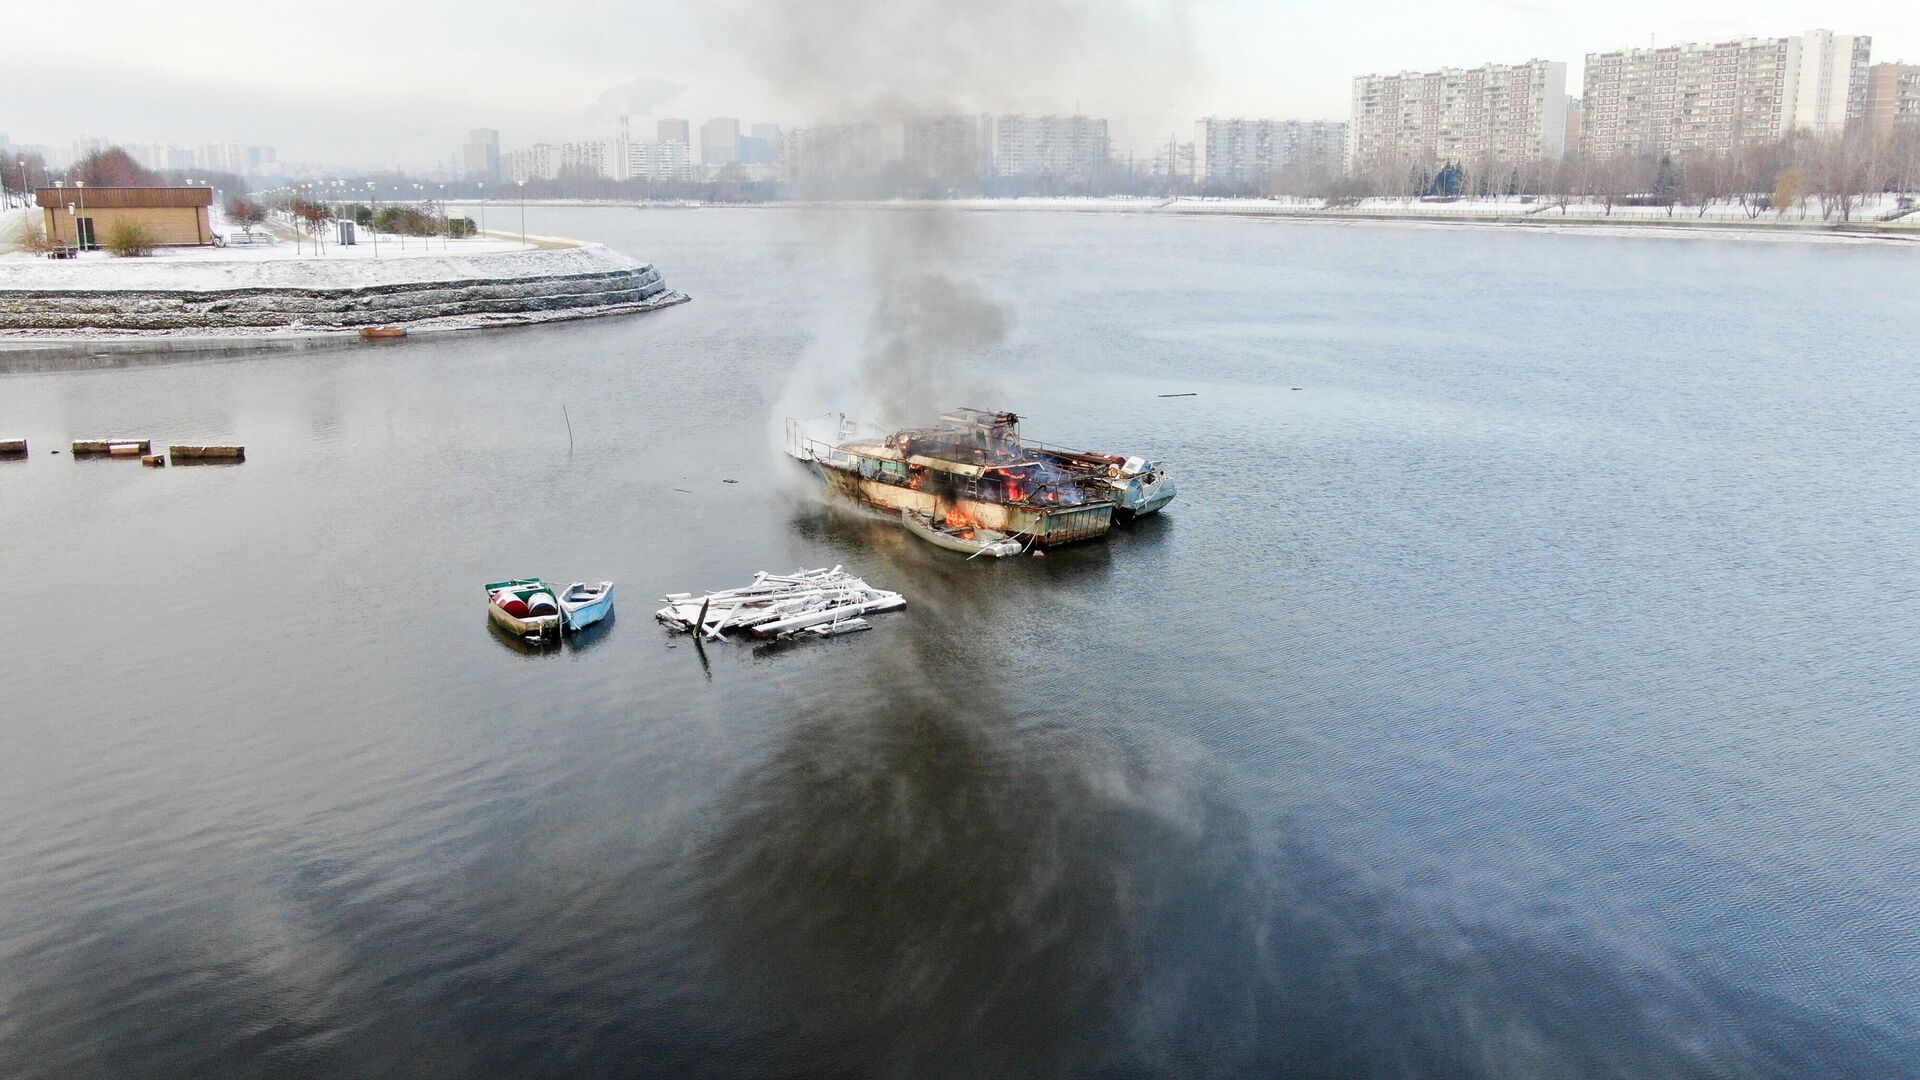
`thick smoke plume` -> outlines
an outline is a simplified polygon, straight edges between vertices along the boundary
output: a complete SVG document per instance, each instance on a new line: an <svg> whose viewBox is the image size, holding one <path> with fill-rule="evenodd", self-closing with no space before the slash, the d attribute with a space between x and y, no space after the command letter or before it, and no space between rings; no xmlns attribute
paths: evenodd
<svg viewBox="0 0 1920 1080"><path fill-rule="evenodd" d="M1016 112L1070 114L1084 103L1090 111L1156 107L1193 82L1195 67L1184 4L1134 0L825 0L804 4L737 3L723 5L718 25L730 41L747 45L784 104L809 122L910 125L917 119ZM866 295L846 300L859 319L829 315L794 373L773 419L839 410L880 425L925 421L945 406L999 404L989 372L993 350L1007 342L1015 324L1015 307L994 289L995 269L981 263L965 216L945 211L931 210L815 213L818 248L863 259Z"/></svg>

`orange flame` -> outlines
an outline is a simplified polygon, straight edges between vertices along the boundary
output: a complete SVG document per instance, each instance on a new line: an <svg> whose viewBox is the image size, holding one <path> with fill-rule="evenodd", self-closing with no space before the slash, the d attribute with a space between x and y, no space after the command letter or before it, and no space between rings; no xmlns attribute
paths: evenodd
<svg viewBox="0 0 1920 1080"><path fill-rule="evenodd" d="M960 508L954 507L948 510L945 517L945 523L948 528L970 528L979 524Z"/></svg>

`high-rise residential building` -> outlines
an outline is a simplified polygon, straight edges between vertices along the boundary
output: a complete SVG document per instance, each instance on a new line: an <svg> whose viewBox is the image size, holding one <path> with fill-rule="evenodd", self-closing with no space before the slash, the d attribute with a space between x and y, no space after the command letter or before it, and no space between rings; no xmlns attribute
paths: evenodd
<svg viewBox="0 0 1920 1080"><path fill-rule="evenodd" d="M767 139L750 135L742 135L739 139L739 155L738 159L741 164L759 165L770 165L775 161L778 155L777 143L770 143Z"/></svg>
<svg viewBox="0 0 1920 1080"><path fill-rule="evenodd" d="M996 175L1006 177L1032 177L1047 176L1079 182L1089 182L1109 163L1110 145L1107 120L1084 117L1002 115L995 120L993 140L993 170Z"/></svg>
<svg viewBox="0 0 1920 1080"><path fill-rule="evenodd" d="M678 142L684 144L690 144L690 126L689 121L682 119L660 119L656 125L657 133L656 137L658 142Z"/></svg>
<svg viewBox="0 0 1920 1080"><path fill-rule="evenodd" d="M740 121L735 118L712 118L702 126L701 155L702 165L715 166L740 162Z"/></svg>
<svg viewBox="0 0 1920 1080"><path fill-rule="evenodd" d="M553 180L558 178L561 164L560 148L549 144L539 143L525 149L512 151L505 155L505 179L510 182Z"/></svg>
<svg viewBox="0 0 1920 1080"><path fill-rule="evenodd" d="M559 177L569 179L606 179L611 177L607 144L603 141L565 142L560 149Z"/></svg>
<svg viewBox="0 0 1920 1080"><path fill-rule="evenodd" d="M897 122L863 122L850 124L826 124L788 130L783 136L782 156L787 180L814 183L871 177L889 165L905 158L905 124Z"/></svg>
<svg viewBox="0 0 1920 1080"><path fill-rule="evenodd" d="M248 170L247 147L236 141L213 141L202 144L197 153L195 167L207 171L244 175Z"/></svg>
<svg viewBox="0 0 1920 1080"><path fill-rule="evenodd" d="M782 158L784 142L782 132L779 124L757 123L750 127L750 137L764 142L768 150L767 163L777 163Z"/></svg>
<svg viewBox="0 0 1920 1080"><path fill-rule="evenodd" d="M147 168L157 170L166 170L172 168L172 147L164 142L138 143L124 148L138 163Z"/></svg>
<svg viewBox="0 0 1920 1080"><path fill-rule="evenodd" d="M112 147L113 143L108 138L99 136L89 136L71 139L71 161L77 163L92 154L102 152Z"/></svg>
<svg viewBox="0 0 1920 1080"><path fill-rule="evenodd" d="M1584 76L1583 151L1604 158L1619 153L1722 153L1741 145L1778 141L1794 130L1837 135L1864 116L1870 38L1812 30L1803 36L1746 39L1710 44L1694 43L1587 55Z"/></svg>
<svg viewBox="0 0 1920 1080"><path fill-rule="evenodd" d="M1838 35L1826 30L1808 30L1798 38L1797 75L1792 103L1791 128L1821 135L1840 135L1849 125L1861 123L1864 116L1871 38L1864 35Z"/></svg>
<svg viewBox="0 0 1920 1080"><path fill-rule="evenodd" d="M1866 128L1876 140L1884 140L1893 134L1897 127L1911 125L1920 128L1920 64L1889 63L1874 65L1869 69L1867 99L1864 114Z"/></svg>
<svg viewBox="0 0 1920 1080"><path fill-rule="evenodd" d="M1287 173L1338 175L1344 172L1348 124L1341 122L1208 117L1196 122L1193 146L1199 180L1232 185L1264 185Z"/></svg>
<svg viewBox="0 0 1920 1080"><path fill-rule="evenodd" d="M501 166L498 131L494 129L472 129L463 145L462 170L464 179L468 182L496 183L501 179Z"/></svg>
<svg viewBox="0 0 1920 1080"><path fill-rule="evenodd" d="M1569 98L1563 156L1574 157L1580 154L1583 146L1584 106L1583 99Z"/></svg>
<svg viewBox="0 0 1920 1080"><path fill-rule="evenodd" d="M1434 72L1360 76L1354 80L1347 155L1350 169L1359 170L1378 164L1407 162L1424 167L1450 161L1559 159L1564 153L1567 108L1565 62L1534 60L1514 65L1490 64L1470 69L1444 68Z"/></svg>
<svg viewBox="0 0 1920 1080"><path fill-rule="evenodd" d="M663 140L630 144L627 170L629 178L654 181L678 181L688 179L690 175L689 144L683 140Z"/></svg>
<svg viewBox="0 0 1920 1080"><path fill-rule="evenodd" d="M992 159L991 135L992 119L986 116L958 115L917 117L907 123L905 129L904 157L910 169L921 177L949 182L981 180L989 173Z"/></svg>

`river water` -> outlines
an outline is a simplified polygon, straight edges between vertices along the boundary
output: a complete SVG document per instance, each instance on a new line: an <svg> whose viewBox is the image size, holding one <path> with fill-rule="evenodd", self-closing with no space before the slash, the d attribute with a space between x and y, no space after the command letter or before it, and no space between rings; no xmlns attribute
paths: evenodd
<svg viewBox="0 0 1920 1080"><path fill-rule="evenodd" d="M971 372L1039 438L1166 458L1182 490L1163 518L1045 558L970 562L793 496L771 434L790 371L852 342L849 315L875 286L849 236L873 225L858 213L528 208L530 231L603 240L653 262L693 303L644 316L331 350L27 363L0 355L0 435L31 438L34 457L0 464L0 554L10 613L0 684L0 1075L703 1075L1894 1076L1920 1072L1920 381L1914 379L1920 252L1898 247L1039 213L968 213L953 230L976 285L1011 312L1011 335ZM651 621L657 595L741 584L755 571L841 564L910 599L869 633L799 646L691 645ZM488 629L479 583L519 575L619 581L615 624L548 655L523 652ZM152 469L48 453L76 436L247 444L245 466Z"/></svg>

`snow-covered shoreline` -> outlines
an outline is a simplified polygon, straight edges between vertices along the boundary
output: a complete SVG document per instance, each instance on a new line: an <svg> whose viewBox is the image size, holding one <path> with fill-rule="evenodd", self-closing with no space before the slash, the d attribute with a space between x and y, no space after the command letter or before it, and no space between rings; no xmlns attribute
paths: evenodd
<svg viewBox="0 0 1920 1080"><path fill-rule="evenodd" d="M1542 231L1579 231L1602 235L1685 236L1705 238L1856 243L1920 241L1920 213L1885 222L1861 219L1864 212L1882 213L1893 205L1864 207L1851 222L1821 221L1816 213L1803 218L1791 213L1784 221L1770 213L1752 219L1735 204L1716 204L1703 216L1694 208L1676 208L1671 216L1664 207L1613 207L1610 214L1599 204L1570 203L1564 211L1555 203L1523 203L1513 199L1464 200L1449 204L1371 198L1353 206L1325 207L1317 200L1178 197L1070 197L970 198L947 200L896 200L859 205L900 208L936 207L956 210L998 212L1034 211L1224 217L1332 224L1502 228Z"/></svg>
<svg viewBox="0 0 1920 1080"><path fill-rule="evenodd" d="M1354 206L1325 207L1320 200L1152 196L1035 196L1029 197L831 201L780 201L714 204L673 201L562 199L529 200L529 205L569 208L815 210L850 209L1092 213L1247 219L1357 226L1506 228L1546 232L1582 232L1593 235L1832 243L1920 242L1920 212L1886 222L1871 219L1892 207L1892 195L1854 212L1853 221L1821 220L1817 208L1791 212L1783 218L1769 211L1753 217L1735 203L1716 203L1701 214L1698 207L1676 207L1671 215L1664 207L1628 206L1572 202L1564 209L1553 203L1524 203L1515 198L1464 200L1450 204L1372 198Z"/></svg>
<svg viewBox="0 0 1920 1080"><path fill-rule="evenodd" d="M396 325L419 331L465 329L650 310L688 299L669 289L653 267L597 244L471 252L456 245L449 252L412 252L408 258L257 258L250 252L235 252L235 258L137 259L58 261L35 259L0 261L0 339L273 336L352 333L364 325Z"/></svg>

